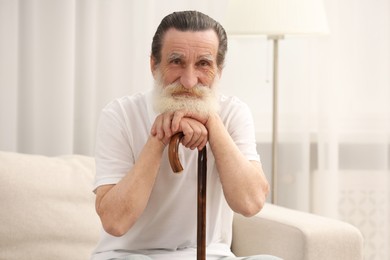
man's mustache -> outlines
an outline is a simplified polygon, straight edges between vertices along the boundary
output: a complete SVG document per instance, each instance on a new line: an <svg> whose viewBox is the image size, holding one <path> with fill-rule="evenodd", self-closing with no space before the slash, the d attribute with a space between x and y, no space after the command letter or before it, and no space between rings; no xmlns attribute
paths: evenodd
<svg viewBox="0 0 390 260"><path fill-rule="evenodd" d="M172 83L174 84L167 85L165 88L165 92L173 97L177 97L200 98L204 97L207 92L208 89L209 91L209 87L199 84L191 88L185 88L182 84L178 83Z"/></svg>

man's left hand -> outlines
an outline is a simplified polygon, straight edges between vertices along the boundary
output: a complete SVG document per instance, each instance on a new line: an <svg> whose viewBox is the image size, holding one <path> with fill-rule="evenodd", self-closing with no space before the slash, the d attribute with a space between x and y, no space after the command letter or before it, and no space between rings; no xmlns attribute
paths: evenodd
<svg viewBox="0 0 390 260"><path fill-rule="evenodd" d="M166 112L159 115L156 119L152 127L151 132L152 136L157 136L161 140L166 139L179 132L183 132L184 136L182 140L182 144L186 147L192 149L198 148L199 151L204 148L208 140L208 132L205 126L209 117L198 115L198 114L182 110L174 112Z"/></svg>

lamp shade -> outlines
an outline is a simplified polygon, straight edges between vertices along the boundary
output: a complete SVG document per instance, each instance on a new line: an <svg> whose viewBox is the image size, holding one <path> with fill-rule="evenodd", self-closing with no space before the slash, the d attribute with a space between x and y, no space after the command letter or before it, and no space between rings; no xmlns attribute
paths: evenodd
<svg viewBox="0 0 390 260"><path fill-rule="evenodd" d="M287 35L308 34L325 34L329 32L324 6L322 0L230 0L229 2L225 24L225 28L228 34L233 35L257 35L261 34L270 35L278 35L283 36Z"/></svg>

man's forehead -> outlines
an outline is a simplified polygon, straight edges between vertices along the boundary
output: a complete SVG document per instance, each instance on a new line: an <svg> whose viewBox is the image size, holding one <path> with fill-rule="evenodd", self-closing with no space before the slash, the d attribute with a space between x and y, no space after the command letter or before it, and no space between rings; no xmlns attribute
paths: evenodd
<svg viewBox="0 0 390 260"><path fill-rule="evenodd" d="M169 56L178 56L185 57L189 51L192 52L196 52L198 56L203 56L206 58L213 58L216 54L218 50L218 46L219 42L216 33L212 29L204 31L179 31L175 29L171 29L167 31L163 41L163 49L165 49L165 54Z"/></svg>

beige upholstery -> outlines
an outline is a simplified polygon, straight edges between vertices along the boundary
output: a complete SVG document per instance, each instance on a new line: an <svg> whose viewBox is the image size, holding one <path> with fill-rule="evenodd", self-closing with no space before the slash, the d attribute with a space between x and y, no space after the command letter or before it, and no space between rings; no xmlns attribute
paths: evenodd
<svg viewBox="0 0 390 260"><path fill-rule="evenodd" d="M363 239L360 231L351 225L344 222L315 215L268 204L262 210L256 217L248 218L236 215L234 221L232 250L238 255L269 254L281 257L286 260L359 260L363 259Z"/></svg>
<svg viewBox="0 0 390 260"><path fill-rule="evenodd" d="M88 259L98 239L100 223L94 209L94 195L91 191L94 172L94 160L90 157L75 155L56 157L0 152L0 259L12 260L21 259L30 259L83 260ZM295 211L267 204L263 211L256 217L247 219L239 216L235 217L233 251L240 255L259 253L268 253L283 257L287 260L321 260L325 259L334 260L362 259L362 239L360 233L353 227L345 223Z"/></svg>
<svg viewBox="0 0 390 260"><path fill-rule="evenodd" d="M97 241L99 230L99 221L94 211L94 194L90 191L94 173L94 162L92 158L81 156L68 156L52 158L42 156L0 152L0 203L1 207L0 216L0 259L8 260L25 259L65 260L89 259L90 253Z"/></svg>

